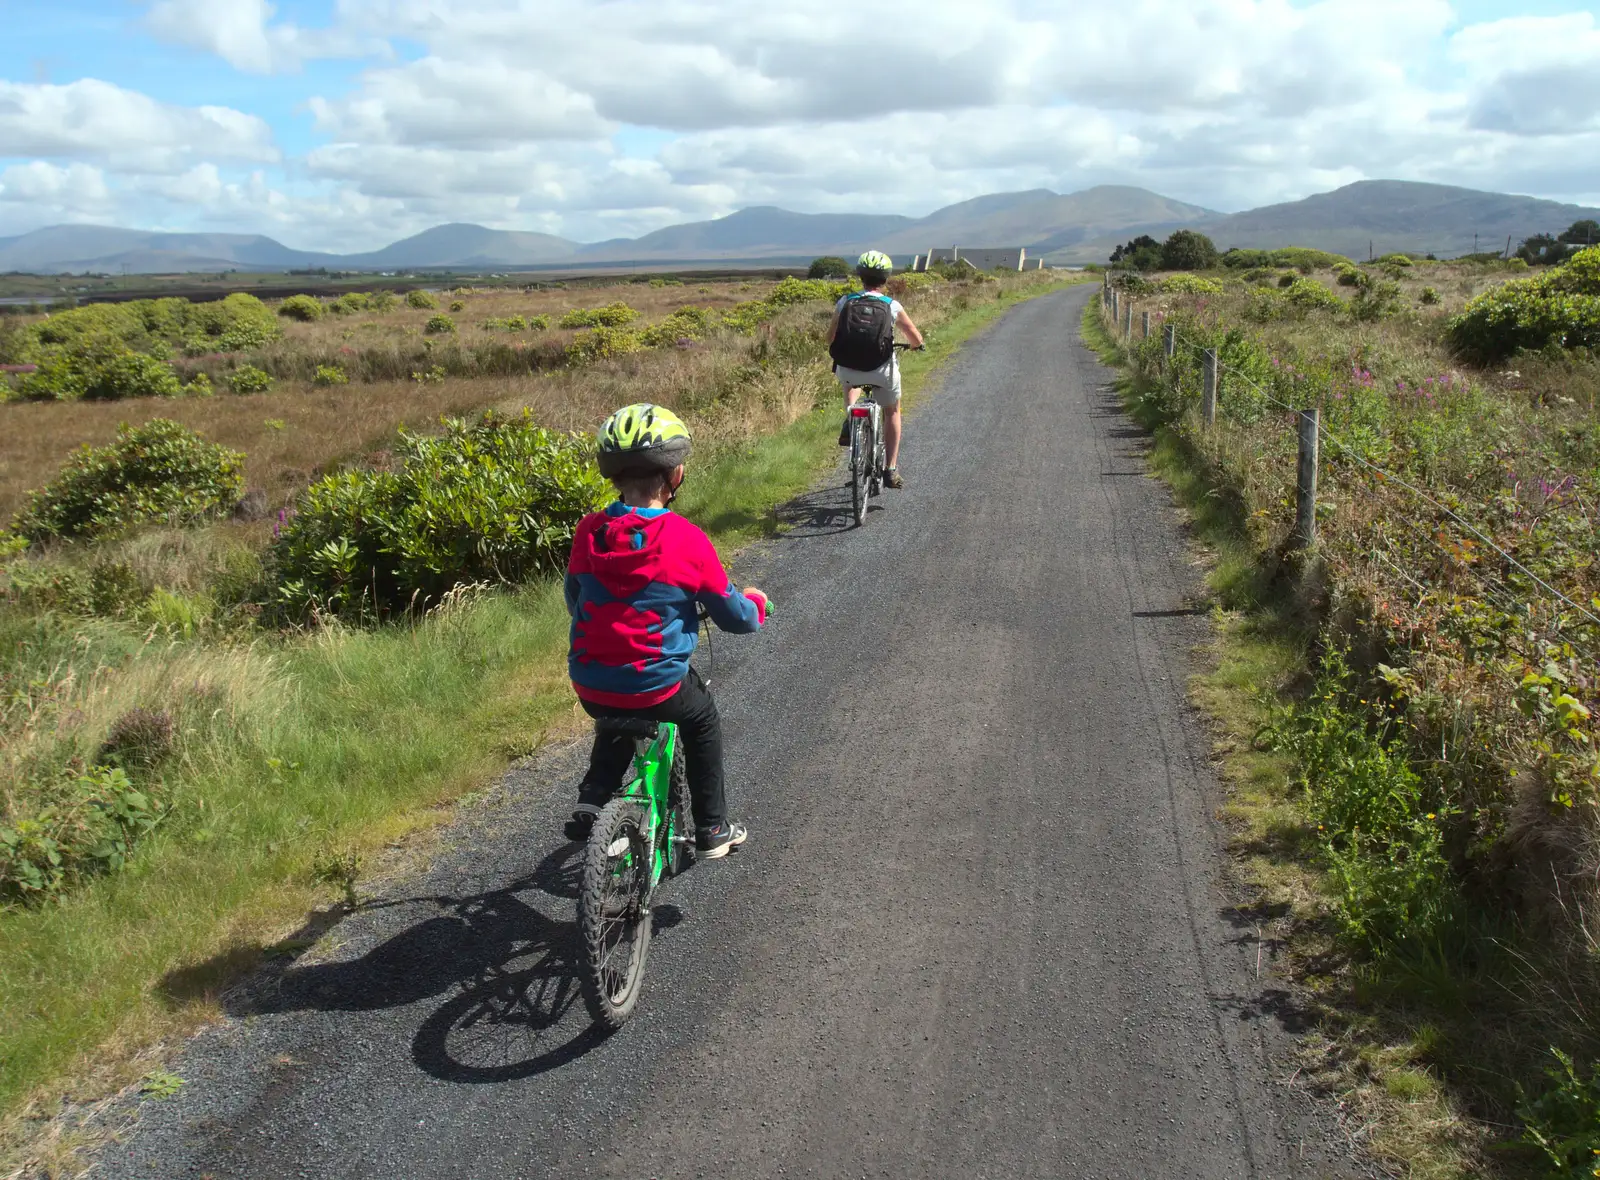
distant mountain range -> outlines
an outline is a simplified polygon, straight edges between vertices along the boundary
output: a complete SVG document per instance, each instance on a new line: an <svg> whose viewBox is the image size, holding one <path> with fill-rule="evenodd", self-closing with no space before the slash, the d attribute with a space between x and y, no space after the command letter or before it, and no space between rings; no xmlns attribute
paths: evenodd
<svg viewBox="0 0 1600 1180"><path fill-rule="evenodd" d="M377 251L348 255L298 251L262 235L151 232L100 226L60 225L0 240L0 272L59 273L142 273L307 269L397 271L436 268L463 270L714 262L787 262L877 247L903 259L935 247L1027 246L1030 255L1058 264L1104 260L1116 243L1146 233L1159 237L1179 228L1200 228L1222 247L1312 246L1357 257L1400 250L1431 251L1443 256L1498 248L1536 233L1558 231L1582 218L1600 218L1600 209L1455 187L1395 181L1364 181L1306 199L1228 215L1177 201L1137 187L1101 186L1070 194L1039 190L988 195L945 207L921 218L876 214L801 214L770 206L748 208L719 219L668 227L640 237L585 244L546 234L496 230L469 224L440 225Z"/></svg>

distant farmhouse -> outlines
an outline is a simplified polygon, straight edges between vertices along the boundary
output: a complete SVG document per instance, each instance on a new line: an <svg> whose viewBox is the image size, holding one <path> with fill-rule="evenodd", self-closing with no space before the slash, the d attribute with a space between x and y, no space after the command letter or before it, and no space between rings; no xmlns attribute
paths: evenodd
<svg viewBox="0 0 1600 1180"><path fill-rule="evenodd" d="M1012 269L1019 271L1027 269L1028 260L1026 247L980 248L968 248L952 247L947 249L935 248L916 256L911 269L915 271L926 271L931 264L940 262L955 263L964 262L979 270ZM1042 269L1044 261L1042 257L1034 261L1034 269Z"/></svg>

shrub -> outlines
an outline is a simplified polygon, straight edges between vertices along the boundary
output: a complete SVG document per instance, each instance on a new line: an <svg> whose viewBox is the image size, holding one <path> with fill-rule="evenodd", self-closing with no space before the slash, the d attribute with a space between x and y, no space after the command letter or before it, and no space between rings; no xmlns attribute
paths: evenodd
<svg viewBox="0 0 1600 1180"><path fill-rule="evenodd" d="M327 387L348 384L348 376L342 368L336 365L318 365L313 376L313 385Z"/></svg>
<svg viewBox="0 0 1600 1180"><path fill-rule="evenodd" d="M640 315L636 310L621 302L615 302L603 307L584 309L575 309L565 314L558 322L559 327L568 329L581 328L616 328L625 326L633 322Z"/></svg>
<svg viewBox="0 0 1600 1180"><path fill-rule="evenodd" d="M710 328L713 316L707 309L689 306L676 310L663 320L647 328L639 334L640 343L646 347L663 347L672 345L681 339L700 340Z"/></svg>
<svg viewBox="0 0 1600 1180"><path fill-rule="evenodd" d="M848 278L851 274L851 265L845 258L834 256L822 256L813 260L808 270L807 277L811 279Z"/></svg>
<svg viewBox="0 0 1600 1180"><path fill-rule="evenodd" d="M98 538L144 522L165 521L181 524L224 513L237 503L243 491L243 454L206 442L201 436L177 423L157 418L136 427L123 425L115 442L103 448L81 447L52 482L33 493L13 524L14 531L32 541L54 538Z"/></svg>
<svg viewBox="0 0 1600 1180"><path fill-rule="evenodd" d="M181 383L169 364L133 349L109 334L76 339L65 346L50 349L40 358L37 371L25 377L20 387L21 397L32 400L114 400L136 397L175 397L182 392Z"/></svg>
<svg viewBox="0 0 1600 1180"><path fill-rule="evenodd" d="M569 364L580 365L640 350L643 346L638 336L624 329L601 326L581 333L565 349L565 358Z"/></svg>
<svg viewBox="0 0 1600 1180"><path fill-rule="evenodd" d="M1548 1175L1561 1178L1592 1177L1600 1151L1600 1070L1591 1069L1587 1077L1580 1074L1572 1058L1558 1049L1551 1048L1558 1065L1547 1070L1548 1087L1538 1098L1524 1104L1517 1112L1525 1125L1523 1141L1539 1150L1553 1169Z"/></svg>
<svg viewBox="0 0 1600 1180"><path fill-rule="evenodd" d="M406 304L411 308L428 310L437 309L438 305L437 300L429 291L418 289L407 293L405 297Z"/></svg>
<svg viewBox="0 0 1600 1180"><path fill-rule="evenodd" d="M1437 305L1440 301L1440 297L1436 289L1431 286L1426 286L1419 293L1418 298L1420 303L1430 306Z"/></svg>
<svg viewBox="0 0 1600 1180"><path fill-rule="evenodd" d="M510 421L489 415L475 425L452 420L443 436L425 437L402 431L397 449L398 471L349 472L327 477L307 490L273 546L272 558L281 608L295 616L312 608L353 616L381 615L429 604L455 586L468 582L513 583L563 570L577 521L609 499L609 487L593 466L590 439L537 428L527 415Z"/></svg>
<svg viewBox="0 0 1600 1180"><path fill-rule="evenodd" d="M189 397L212 397L215 391L211 377L206 372L196 372L189 381L182 386L182 395Z"/></svg>
<svg viewBox="0 0 1600 1180"><path fill-rule="evenodd" d="M312 322L321 318L324 312L323 304L316 297L306 294L299 294L287 298L281 302L277 310L279 316L293 319L302 322Z"/></svg>
<svg viewBox="0 0 1600 1180"><path fill-rule="evenodd" d="M466 304L464 300L457 299L452 301L449 305L449 311L453 313L460 313L466 309Z"/></svg>
<svg viewBox="0 0 1600 1180"><path fill-rule="evenodd" d="M1157 269L1162 263L1161 244L1148 235L1141 235L1115 248L1108 259L1112 264L1135 270L1146 271Z"/></svg>
<svg viewBox="0 0 1600 1180"><path fill-rule="evenodd" d="M166 758L173 750L175 736L174 719L168 711L134 707L123 714L114 722L97 755L97 762L127 769L151 770Z"/></svg>
<svg viewBox="0 0 1600 1180"><path fill-rule="evenodd" d="M123 867L137 838L155 826L161 816L149 794L137 788L122 768L99 766L66 780L51 793L51 801L35 815L0 828L0 900L33 904L46 900L82 877Z"/></svg>
<svg viewBox="0 0 1600 1180"><path fill-rule="evenodd" d="M1284 298L1294 307L1303 311L1323 310L1342 311L1345 307L1345 302L1322 284L1314 279L1298 277L1284 290Z"/></svg>
<svg viewBox="0 0 1600 1180"><path fill-rule="evenodd" d="M1347 265L1336 269L1337 283L1342 286L1357 287L1367 285L1370 281L1369 277L1363 271L1353 266Z"/></svg>
<svg viewBox="0 0 1600 1180"><path fill-rule="evenodd" d="M1369 322L1386 318L1399 310L1401 294L1398 284L1392 281L1362 284L1348 305L1353 318L1362 322Z"/></svg>
<svg viewBox="0 0 1600 1180"><path fill-rule="evenodd" d="M429 318L424 327L425 334L447 334L456 332L457 328L455 321L446 315L440 314Z"/></svg>
<svg viewBox="0 0 1600 1180"><path fill-rule="evenodd" d="M531 331L543 331L548 330L550 323L550 317L547 315L536 315L527 318L527 329Z"/></svg>
<svg viewBox="0 0 1600 1180"><path fill-rule="evenodd" d="M487 331L505 331L516 332L525 331L528 325L526 319L518 314L507 318L490 318L481 322L480 327Z"/></svg>
<svg viewBox="0 0 1600 1180"><path fill-rule="evenodd" d="M383 314L393 310L399 303L399 299L393 292L385 290L370 292L363 295L366 300L366 308L375 314Z"/></svg>
<svg viewBox="0 0 1600 1180"><path fill-rule="evenodd" d="M248 365L242 365L228 377L228 386L234 394L253 394L267 392L273 384L273 378L262 369Z"/></svg>
<svg viewBox="0 0 1600 1180"><path fill-rule="evenodd" d="M1177 230L1161 246L1160 269L1192 271L1211 269L1218 265L1219 255L1214 243L1204 234L1191 230Z"/></svg>
<svg viewBox="0 0 1600 1180"><path fill-rule="evenodd" d="M1220 295L1224 290L1222 282L1189 274L1176 274L1162 278L1154 283L1145 285L1160 293L1198 295Z"/></svg>
<svg viewBox="0 0 1600 1180"><path fill-rule="evenodd" d="M326 307L326 311L331 314L340 316L354 314L370 309L371 299L368 294L360 292L348 292L331 301Z"/></svg>
<svg viewBox="0 0 1600 1180"><path fill-rule="evenodd" d="M1487 363L1500 360L1520 350L1537 351L1551 346L1570 349L1600 347L1600 246L1579 252L1567 263L1535 278L1509 281L1480 295L1448 324L1449 339L1467 355Z"/></svg>

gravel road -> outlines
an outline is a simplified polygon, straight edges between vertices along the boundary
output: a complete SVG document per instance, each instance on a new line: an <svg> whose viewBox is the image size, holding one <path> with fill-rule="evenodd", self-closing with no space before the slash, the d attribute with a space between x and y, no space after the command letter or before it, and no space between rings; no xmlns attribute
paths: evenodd
<svg viewBox="0 0 1600 1180"><path fill-rule="evenodd" d="M1340 1177L1354 1174L1341 1140L1314 1102L1290 1087L1283 996L1270 987L1270 956L1221 890L1217 796L1202 732L1184 704L1190 654L1208 625L1191 607L1199 584L1167 494L1146 472L1144 435L1121 413L1107 373L1077 339L1090 287L1022 303L960 351L908 424L904 492L887 492L861 529L851 529L842 478L786 507L789 531L746 552L737 571L773 594L779 612L761 635L717 640L713 681L728 726L730 798L753 835L738 856L700 866L663 890L641 1014L610 1039L591 1034L572 970L576 859L558 832L582 752L568 747L517 771L454 825L426 872L382 885L380 900L227 999L230 1018L194 1040L174 1067L189 1082L175 1098L142 1102L135 1126L101 1156L100 1176L156 1178L819 1177Z"/></svg>

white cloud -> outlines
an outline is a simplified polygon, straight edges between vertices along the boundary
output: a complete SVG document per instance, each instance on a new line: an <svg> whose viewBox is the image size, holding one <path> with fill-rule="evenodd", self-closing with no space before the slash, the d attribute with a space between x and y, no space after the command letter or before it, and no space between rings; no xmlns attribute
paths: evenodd
<svg viewBox="0 0 1600 1180"><path fill-rule="evenodd" d="M1579 13L1556 17L1518 17L1465 28L1451 40L1450 57L1467 70L1478 84L1470 104L1468 125L1476 130L1531 136L1561 136L1600 128L1600 29L1593 14Z"/></svg>
<svg viewBox="0 0 1600 1180"><path fill-rule="evenodd" d="M0 173L0 201L45 206L75 215L103 211L111 205L111 194L101 170L81 163L58 166L42 160L9 166Z"/></svg>
<svg viewBox="0 0 1600 1180"><path fill-rule="evenodd" d="M214 53L242 71L264 74L297 70L311 58L368 56L388 52L385 40L338 29L307 30L293 24L269 24L276 8L266 0L158 0L147 13L147 26L159 37Z"/></svg>
<svg viewBox="0 0 1600 1180"><path fill-rule="evenodd" d="M261 118L221 106L183 107L160 103L147 96L97 79L84 79L65 85L16 83L0 80L0 156L70 159L103 163L122 171L176 172L196 157L267 163L280 159L268 124Z"/></svg>

